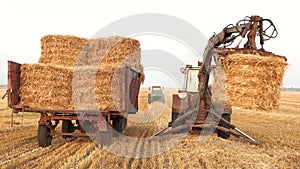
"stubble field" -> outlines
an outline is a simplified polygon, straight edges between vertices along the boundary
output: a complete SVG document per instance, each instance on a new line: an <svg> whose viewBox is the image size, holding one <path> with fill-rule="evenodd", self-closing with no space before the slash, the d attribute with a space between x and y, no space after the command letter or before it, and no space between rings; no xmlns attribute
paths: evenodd
<svg viewBox="0 0 300 169"><path fill-rule="evenodd" d="M71 138L65 139L60 136L61 126L58 126L51 146L44 148L39 147L36 139L37 131L38 116L34 114L25 114L23 121L23 126L21 126L22 119L18 114L14 117L16 125L10 127L11 114L11 110L7 108L6 99L0 101L0 168L110 168L224 168L300 168L300 93L283 92L279 111L265 112L253 110L242 109L235 107L233 109L232 122L240 129L260 142L259 146L252 145L242 140L231 137L227 140L219 138L214 134L206 138L205 141L200 142L200 135L189 135L185 137L176 145L167 151L160 153L163 149L159 144L152 145L142 139L150 136L167 125L170 120L171 114L171 94L175 91L165 90L166 104L156 103L149 105L147 103L147 95L148 91L141 91L139 98L139 112L135 115L129 115L129 120L128 127L123 133L129 137L136 138L133 142L126 147L126 152L124 156L108 150L113 147L121 150L125 144L123 138L114 138L114 143L108 147L100 147L88 138ZM6 88L0 88L0 97L4 94ZM130 155L139 155L135 158L131 158Z"/></svg>

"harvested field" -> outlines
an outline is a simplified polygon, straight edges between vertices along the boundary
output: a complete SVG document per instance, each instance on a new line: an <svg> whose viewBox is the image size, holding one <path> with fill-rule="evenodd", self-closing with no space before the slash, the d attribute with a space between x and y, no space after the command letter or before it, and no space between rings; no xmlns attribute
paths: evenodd
<svg viewBox="0 0 300 169"><path fill-rule="evenodd" d="M170 150L158 155L145 158L139 158L121 157L104 149L114 146L119 148L125 143L114 138L116 142L110 146L105 148L98 147L94 142L87 138L72 138L64 139L59 136L60 130L60 125L50 147L42 148L38 147L36 136L38 117L30 115L24 116L24 127L18 126L12 127L5 122L10 121L10 110L6 108L6 100L0 100L0 142L1 146L0 153L0 168L113 168L203 168L293 168L299 168L300 164L300 111L299 107L300 103L300 93L283 92L280 101L280 110L267 113L255 110L249 110L233 107L232 121L237 127L262 143L260 146L254 146L244 141L238 140L232 137L228 140L219 139L215 134L207 138L206 142L200 143L198 135L188 135L176 146ZM156 131L164 127L170 121L171 109L171 102L170 102L172 90L165 90L166 100L166 106L159 103L147 104L147 91L140 91L140 111L135 115L130 115L128 126L124 134L133 138L146 137L151 135ZM163 148L159 146L152 146L138 139L126 148L129 154L136 154L143 155L149 151L154 153ZM4 94L5 88L0 89L0 95Z"/></svg>

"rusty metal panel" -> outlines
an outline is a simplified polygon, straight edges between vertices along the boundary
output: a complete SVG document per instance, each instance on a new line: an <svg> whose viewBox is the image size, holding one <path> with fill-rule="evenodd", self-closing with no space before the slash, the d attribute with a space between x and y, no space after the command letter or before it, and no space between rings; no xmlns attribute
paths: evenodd
<svg viewBox="0 0 300 169"><path fill-rule="evenodd" d="M15 105L19 104L20 100L19 94L20 82L20 72L21 64L15 62L9 61L8 62L8 107L12 108Z"/></svg>
<svg viewBox="0 0 300 169"><path fill-rule="evenodd" d="M132 71L132 76L130 84L130 91L129 96L130 94L130 100L129 104L130 108L129 107L129 112L136 112L138 109L138 97L141 81L140 74L136 72Z"/></svg>
<svg viewBox="0 0 300 169"><path fill-rule="evenodd" d="M121 107L117 108L117 112L118 111L122 112L125 111L126 107L125 108L126 104L126 77L127 73L126 71L126 67L125 65L122 69L123 75L122 77L123 85L121 85L120 92L121 93L120 96L121 96L120 100L121 104L120 102L120 106Z"/></svg>
<svg viewBox="0 0 300 169"><path fill-rule="evenodd" d="M184 111L188 109L189 105L189 97L183 98L185 99L180 99L178 95L179 94L173 94L172 99L172 112L177 113L183 112Z"/></svg>
<svg viewBox="0 0 300 169"><path fill-rule="evenodd" d="M125 71L124 69L125 74L124 85L122 90L123 94L121 95L125 97L121 99L122 101L121 106L122 104L122 110L124 110L124 112L134 113L138 111L138 96L141 82L140 73L139 73L136 71L127 66L125 66Z"/></svg>
<svg viewBox="0 0 300 169"><path fill-rule="evenodd" d="M125 103L125 110L127 113L129 109L130 97L129 92L130 88L129 84L130 85L129 79L131 79L130 76L131 75L127 66L125 64L125 73L126 71L125 78L125 84L124 82L125 88L125 95L124 99Z"/></svg>

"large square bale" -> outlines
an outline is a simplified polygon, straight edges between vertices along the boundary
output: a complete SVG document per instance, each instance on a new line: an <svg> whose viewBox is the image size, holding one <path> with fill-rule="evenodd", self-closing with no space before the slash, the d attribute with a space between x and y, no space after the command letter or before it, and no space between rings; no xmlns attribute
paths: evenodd
<svg viewBox="0 0 300 169"><path fill-rule="evenodd" d="M216 48L214 51L217 66L215 70L215 85L213 90L214 94L214 99L220 102L225 102L230 105L246 108L250 108L266 110L279 109L279 101L281 93L282 82L285 70L287 66L287 61L285 57L273 54L274 53L259 50L245 49Z"/></svg>
<svg viewBox="0 0 300 169"><path fill-rule="evenodd" d="M41 40L41 54L38 62L40 63L57 65L64 66L71 66L71 67L75 65L77 61L77 59L83 47L88 40L89 39L68 35L46 35L48 36L44 36Z"/></svg>

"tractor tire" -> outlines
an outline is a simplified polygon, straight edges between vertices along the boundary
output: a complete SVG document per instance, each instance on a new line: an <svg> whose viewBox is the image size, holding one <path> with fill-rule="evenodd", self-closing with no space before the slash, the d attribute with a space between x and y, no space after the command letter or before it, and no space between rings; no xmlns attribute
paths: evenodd
<svg viewBox="0 0 300 169"><path fill-rule="evenodd" d="M72 121L70 120L63 120L62 125L62 133L69 133L73 132L72 129ZM61 136L64 138L69 138L73 136L71 136Z"/></svg>
<svg viewBox="0 0 300 169"><path fill-rule="evenodd" d="M148 94L148 104L151 104L152 102L151 94Z"/></svg>
<svg viewBox="0 0 300 169"><path fill-rule="evenodd" d="M100 134L100 139L99 144L102 146L108 146L112 144L113 140L112 125L111 127L108 123L107 126L107 131L103 132L105 131L101 131Z"/></svg>
<svg viewBox="0 0 300 169"><path fill-rule="evenodd" d="M52 136L50 134L50 130L47 126L43 125L39 125L38 128L38 142L39 146L43 147L47 147L47 146L51 145L52 140Z"/></svg>
<svg viewBox="0 0 300 169"><path fill-rule="evenodd" d="M219 138L220 137L224 139L228 139L230 137L230 133L225 132L223 131L217 130L217 134ZM231 114L223 114L222 117L223 118L229 122L230 122L231 118ZM220 126L228 129L230 128L220 122L219 125Z"/></svg>

